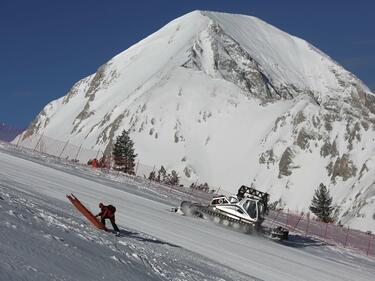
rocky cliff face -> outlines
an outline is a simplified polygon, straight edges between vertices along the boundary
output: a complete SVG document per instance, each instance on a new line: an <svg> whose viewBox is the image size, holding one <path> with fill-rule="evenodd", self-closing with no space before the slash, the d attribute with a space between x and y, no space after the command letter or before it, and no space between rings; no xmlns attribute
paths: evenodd
<svg viewBox="0 0 375 281"><path fill-rule="evenodd" d="M67 95L48 104L22 136L26 139L41 134L62 140L109 152L114 138L124 129L130 129L141 162L150 165L161 165L178 170L180 174L192 180L205 181L233 192L242 184L251 184L272 194L272 200L298 211L307 210L315 188L322 182L329 187L336 203L341 206L340 213L341 220L358 228L375 230L374 209L375 190L373 183L375 179L375 163L373 158L375 147L375 97L362 82L324 54L303 40L287 34L258 19L246 16L196 11L179 18L101 66L96 73L76 83Z"/></svg>

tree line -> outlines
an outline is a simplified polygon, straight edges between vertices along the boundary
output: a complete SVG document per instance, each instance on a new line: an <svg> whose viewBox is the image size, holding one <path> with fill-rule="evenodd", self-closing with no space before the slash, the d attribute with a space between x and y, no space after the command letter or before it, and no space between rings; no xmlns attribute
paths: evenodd
<svg viewBox="0 0 375 281"><path fill-rule="evenodd" d="M129 136L129 131L123 130L121 135L117 136L112 152L114 163L115 164L114 169L134 176L135 160L137 156L134 149L134 143ZM317 216L322 221L327 223L335 221L334 214L335 208L332 203L332 197L326 187L322 182L317 189L316 189L310 205L309 210ZM163 165L158 171L152 171L147 179L162 183L175 186L179 185L179 177L176 171L172 170L169 174ZM209 192L209 187L207 183L202 184L192 183L190 188Z"/></svg>

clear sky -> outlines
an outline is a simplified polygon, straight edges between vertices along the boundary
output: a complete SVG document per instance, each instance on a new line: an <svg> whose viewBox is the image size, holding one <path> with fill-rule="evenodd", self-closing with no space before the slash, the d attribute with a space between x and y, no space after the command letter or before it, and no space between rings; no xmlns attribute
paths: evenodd
<svg viewBox="0 0 375 281"><path fill-rule="evenodd" d="M44 0L0 0L0 121L18 127L26 127L47 103L66 94L73 84L82 78L95 72L98 67L114 56L163 26L173 19L193 10L209 10L250 15L255 16L293 35L303 38L326 53L360 78L374 91L375 87L375 0L212 0L100 0L66 0L62 1Z"/></svg>

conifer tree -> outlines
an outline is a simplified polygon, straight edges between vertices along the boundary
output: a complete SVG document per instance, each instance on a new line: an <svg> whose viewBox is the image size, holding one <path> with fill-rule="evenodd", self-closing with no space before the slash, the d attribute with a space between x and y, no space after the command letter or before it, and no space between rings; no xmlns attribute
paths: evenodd
<svg viewBox="0 0 375 281"><path fill-rule="evenodd" d="M135 164L135 159L137 156L134 151L134 142L130 139L128 131L123 130L122 134L116 138L116 141L114 145L112 153L114 158L115 168L120 171L130 174L135 174L134 170Z"/></svg>
<svg viewBox="0 0 375 281"><path fill-rule="evenodd" d="M314 213L321 221L326 222L332 222L333 220L332 214L334 209L332 205L332 198L329 193L328 189L326 187L322 182L317 189L315 191L310 207L309 206L310 211Z"/></svg>
<svg viewBox="0 0 375 281"><path fill-rule="evenodd" d="M172 170L170 175L169 173L168 175L168 179L166 183L170 185L177 186L179 183L179 178L178 173L174 170Z"/></svg>
<svg viewBox="0 0 375 281"><path fill-rule="evenodd" d="M150 173L148 179L148 180L152 181L150 180L155 181L157 180L156 173L157 172L153 171L151 172Z"/></svg>
<svg viewBox="0 0 375 281"><path fill-rule="evenodd" d="M167 172L165 168L163 167L165 166L161 166L161 167L158 172L157 180L158 182L162 182L162 183L166 181L167 177Z"/></svg>

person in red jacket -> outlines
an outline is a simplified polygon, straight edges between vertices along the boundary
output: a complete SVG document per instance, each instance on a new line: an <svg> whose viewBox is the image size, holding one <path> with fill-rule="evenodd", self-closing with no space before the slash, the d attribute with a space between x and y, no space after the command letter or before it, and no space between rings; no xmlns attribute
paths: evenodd
<svg viewBox="0 0 375 281"><path fill-rule="evenodd" d="M109 205L107 206L102 203L99 203L99 207L101 210L102 211L95 216L97 217L101 216L101 221L105 227L105 220L108 219L109 219L113 227L114 231L116 231L117 234L119 234L119 229L116 224L115 221L115 215L116 209L113 205Z"/></svg>
<svg viewBox="0 0 375 281"><path fill-rule="evenodd" d="M98 168L99 166L98 160L96 158L92 160L91 164L93 168Z"/></svg>

